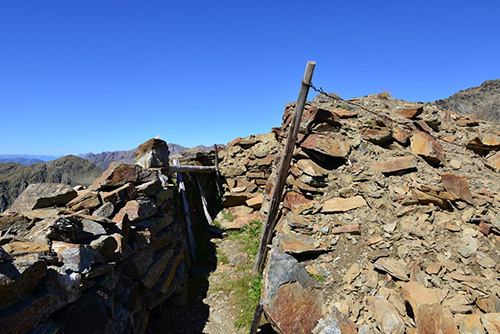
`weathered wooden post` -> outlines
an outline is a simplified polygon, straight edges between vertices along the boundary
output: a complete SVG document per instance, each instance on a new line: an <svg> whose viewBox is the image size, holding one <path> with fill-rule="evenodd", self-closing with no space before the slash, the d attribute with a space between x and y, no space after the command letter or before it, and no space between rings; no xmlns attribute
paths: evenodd
<svg viewBox="0 0 500 334"><path fill-rule="evenodd" d="M308 61L302 82L298 98L296 104L292 121L288 132L287 139L283 153L274 189L271 199L267 216L253 270L256 273L262 272L267 254L267 247L271 240L276 223L276 219L284 188L295 146L302 116L313 74L316 63L313 61Z"/></svg>
<svg viewBox="0 0 500 334"><path fill-rule="evenodd" d="M216 179L216 183L218 192L222 195L222 187L220 181L220 174L218 160L218 148L217 144L214 144L214 155L215 153L214 159L214 163Z"/></svg>
<svg viewBox="0 0 500 334"><path fill-rule="evenodd" d="M277 177L276 183L274 189L271 199L268 213L255 262L253 269L254 273L258 273L262 272L268 250L267 247L271 240L276 223L276 219L283 192L285 181L287 177L296 142L302 116L316 62L308 60L295 108L293 118L291 122ZM256 334L263 310L263 303L260 299L256 308L254 314L250 331L250 334Z"/></svg>
<svg viewBox="0 0 500 334"><path fill-rule="evenodd" d="M194 263L196 260L196 245L194 237L192 230L192 226L189 208L189 205L187 199L185 186L182 174L182 172L178 171L177 174L178 187L182 197L185 214L186 220L186 225L189 245L191 257ZM174 166L178 165L177 159L174 159L173 162Z"/></svg>

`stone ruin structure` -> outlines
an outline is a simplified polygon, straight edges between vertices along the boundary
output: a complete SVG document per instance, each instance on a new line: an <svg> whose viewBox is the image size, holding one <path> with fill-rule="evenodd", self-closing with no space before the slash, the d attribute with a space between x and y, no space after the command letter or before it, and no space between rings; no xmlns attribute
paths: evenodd
<svg viewBox="0 0 500 334"><path fill-rule="evenodd" d="M166 312L165 303L183 304L187 295L187 272L191 264L187 248L184 219L179 208L180 204L175 186L169 182L162 167L168 166L168 148L164 141L153 139L138 147L137 160L140 165L114 163L87 189L75 189L61 184L32 184L22 193L9 210L0 216L0 333L133 333L156 332L161 324L158 319Z"/></svg>

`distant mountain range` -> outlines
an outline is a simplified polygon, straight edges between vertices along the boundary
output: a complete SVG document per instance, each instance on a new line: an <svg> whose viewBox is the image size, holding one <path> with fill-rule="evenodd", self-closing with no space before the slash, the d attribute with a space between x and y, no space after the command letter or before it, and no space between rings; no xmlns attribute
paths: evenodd
<svg viewBox="0 0 500 334"><path fill-rule="evenodd" d="M98 167L104 170L108 168L111 162L121 162L130 164L134 164L134 156L136 149L125 151L102 152L96 154L92 153L89 153L79 156L93 163ZM173 144L168 144L170 156L182 153L184 151L190 149L181 145ZM215 146L208 146L198 145L192 149L207 150L212 150Z"/></svg>
<svg viewBox="0 0 500 334"><path fill-rule="evenodd" d="M47 162L40 162L27 167L17 163L0 163L0 213L9 207L17 197L29 184L36 183L62 183L74 186L79 185L90 185L103 171L92 163L82 158L71 155Z"/></svg>
<svg viewBox="0 0 500 334"><path fill-rule="evenodd" d="M11 162L18 163L22 165L28 166L36 163L49 161L57 159L62 157L63 156L41 155L32 155L12 154L0 154L0 163L7 163Z"/></svg>
<svg viewBox="0 0 500 334"><path fill-rule="evenodd" d="M37 159L35 158L31 159L23 157L17 157L15 158L5 158L1 159L0 157L0 163L17 163L22 165L29 166L40 162L44 162L43 160Z"/></svg>
<svg viewBox="0 0 500 334"><path fill-rule="evenodd" d="M134 163L133 157L135 153L136 149L125 151L118 151L95 153L89 153L78 155L80 157L92 162L100 168L104 170L108 168L110 163L115 161L132 164ZM25 166L29 166L37 163L50 161L63 157L61 156L39 155L6 154L0 154L0 163L17 163ZM175 144L168 144L170 155L174 155L179 154L186 150L191 149L189 148ZM198 145L192 149L211 150L215 147L211 146Z"/></svg>
<svg viewBox="0 0 500 334"><path fill-rule="evenodd" d="M102 171L108 168L111 162L120 162L134 164L134 156L136 149L126 151L104 152L96 154L92 153L85 154L79 157L71 155L54 160L46 162L38 158L51 158L47 156L0 155L0 213L8 208L22 191L30 184L35 183L62 183L72 185L88 185L101 175ZM189 149L176 144L168 144L171 156L177 154ZM209 147L201 145L194 149L207 150L213 149L213 146Z"/></svg>
<svg viewBox="0 0 500 334"><path fill-rule="evenodd" d="M500 79L488 80L479 86L460 91L446 99L443 99L431 102L440 108L475 115L477 118L494 122L500 122Z"/></svg>

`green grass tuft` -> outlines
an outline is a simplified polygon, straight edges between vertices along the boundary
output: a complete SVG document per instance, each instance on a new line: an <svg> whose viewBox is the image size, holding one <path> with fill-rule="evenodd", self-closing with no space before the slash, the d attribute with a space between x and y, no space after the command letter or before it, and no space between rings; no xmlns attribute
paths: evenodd
<svg viewBox="0 0 500 334"><path fill-rule="evenodd" d="M235 230L227 231L229 239L239 241L242 245L244 251L250 256L249 261L242 265L236 267L236 271L232 275L222 272L218 274L217 282L211 282L211 289L226 292L231 295L230 303L238 308L239 312L238 317L234 324L238 328L250 328L254 312L261 295L262 283L262 275L256 275L252 273L253 261L257 253L262 230L262 222L255 220L250 222L241 229L237 231ZM217 253L218 263L229 263L227 256L222 250L218 249Z"/></svg>
<svg viewBox="0 0 500 334"><path fill-rule="evenodd" d="M222 210L222 215L224 218L225 219L229 221L229 222L233 222L234 220L234 219L230 214L228 211L224 210Z"/></svg>
<svg viewBox="0 0 500 334"><path fill-rule="evenodd" d="M262 223L257 220L251 220L248 225L244 225L241 231L229 231L228 233L230 237L234 240L238 240L244 244L244 251L248 253L252 257L256 257L260 241L262 230Z"/></svg>
<svg viewBox="0 0 500 334"><path fill-rule="evenodd" d="M235 287L235 291L241 292L241 297L238 301L238 305L240 308L240 313L238 319L235 323L235 326L239 328L243 327L250 328L252 322L255 309L260 299L262 286L262 275L250 275L244 277L238 281L237 287Z"/></svg>
<svg viewBox="0 0 500 334"><path fill-rule="evenodd" d="M213 222L215 227L216 227L222 230L224 229L220 223L219 223L217 219L214 219Z"/></svg>
<svg viewBox="0 0 500 334"><path fill-rule="evenodd" d="M324 276L320 275L322 274L318 275L309 274L310 276L314 278L318 281L321 282L325 282L325 280Z"/></svg>

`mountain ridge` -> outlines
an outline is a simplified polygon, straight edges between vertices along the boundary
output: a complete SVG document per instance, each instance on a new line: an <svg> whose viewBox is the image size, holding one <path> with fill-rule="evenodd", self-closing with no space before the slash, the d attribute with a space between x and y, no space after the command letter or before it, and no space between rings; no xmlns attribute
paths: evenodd
<svg viewBox="0 0 500 334"><path fill-rule="evenodd" d="M120 162L130 164L134 164L134 155L137 149L136 147L135 149L123 151L109 151L98 153L88 153L80 155L79 156L93 163L98 167L104 170L108 168L111 162ZM185 151L190 149L181 145L170 143L168 143L168 147L171 155L179 154ZM191 149L197 149L205 151L212 150L214 146L209 146L199 145Z"/></svg>
<svg viewBox="0 0 500 334"><path fill-rule="evenodd" d="M19 195L29 184L36 183L64 183L72 186L81 185L89 185L103 172L96 165L85 159L71 155L51 161L38 163L30 166L25 166L15 163L8 163L0 164L0 213L8 208Z"/></svg>
<svg viewBox="0 0 500 334"><path fill-rule="evenodd" d="M445 99L437 100L431 103L443 109L447 109L467 114L473 115L480 119L495 122L500 122L500 79L496 79L494 80L486 80L479 86L466 89L458 92Z"/></svg>

